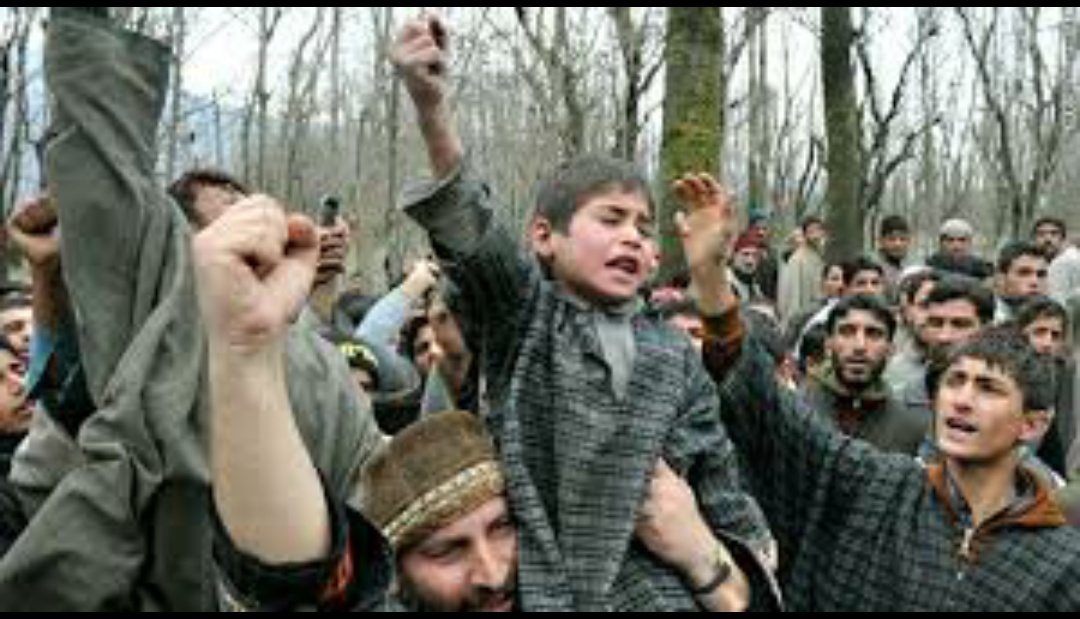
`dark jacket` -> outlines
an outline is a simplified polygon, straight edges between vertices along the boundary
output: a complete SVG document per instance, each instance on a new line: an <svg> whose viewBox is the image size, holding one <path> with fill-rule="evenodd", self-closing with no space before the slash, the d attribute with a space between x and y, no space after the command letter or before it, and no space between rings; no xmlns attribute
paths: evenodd
<svg viewBox="0 0 1080 619"><path fill-rule="evenodd" d="M861 441L842 435L827 427L795 397L776 388L765 357L751 340L741 347L742 354L733 362L730 347L718 346L722 331L718 321L709 321L705 346L706 363L720 387L723 415L734 442L748 463L747 475L778 539L781 561L779 574L788 604L796 611L1080 611L1080 533L1068 526L1041 477L1024 468L1019 470L1020 497L1009 509L972 530L966 523L964 506L952 498L941 466L924 466L909 456L882 453Z"/></svg>

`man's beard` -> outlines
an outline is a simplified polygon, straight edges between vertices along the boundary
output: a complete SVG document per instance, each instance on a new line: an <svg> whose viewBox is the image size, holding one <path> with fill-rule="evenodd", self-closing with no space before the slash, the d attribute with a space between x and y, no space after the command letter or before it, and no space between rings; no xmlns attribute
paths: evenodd
<svg viewBox="0 0 1080 619"><path fill-rule="evenodd" d="M436 596L428 592L405 576L401 574L398 596L402 604L411 611L420 612L474 612L494 602L498 603L505 599L515 599L517 575L516 570L511 573L503 584L495 588L483 586L472 588L466 598L457 602L441 600Z"/></svg>

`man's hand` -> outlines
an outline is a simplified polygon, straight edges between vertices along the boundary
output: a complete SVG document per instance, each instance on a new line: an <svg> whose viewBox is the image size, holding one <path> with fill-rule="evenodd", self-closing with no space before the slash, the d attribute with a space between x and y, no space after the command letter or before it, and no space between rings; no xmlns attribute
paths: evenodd
<svg viewBox="0 0 1080 619"><path fill-rule="evenodd" d="M638 539L652 552L663 561L682 571L689 571L699 556L706 556L714 537L700 514L692 489L662 458L654 469L645 500L639 512L635 530Z"/></svg>
<svg viewBox="0 0 1080 619"><path fill-rule="evenodd" d="M426 16L407 23L400 31L396 40L389 50L389 57L404 82L416 109L419 127L428 151L429 163L435 178L442 179L450 175L460 164L463 158L463 148L453 120L449 104L448 67L448 55L449 39L448 30L436 16Z"/></svg>
<svg viewBox="0 0 1080 619"><path fill-rule="evenodd" d="M32 269L40 271L55 271L59 266L59 230L57 213L50 197L43 194L20 203L14 210L6 222L7 233L14 243L25 255Z"/></svg>
<svg viewBox="0 0 1080 619"><path fill-rule="evenodd" d="M674 182L673 189L676 195L685 206L687 210L676 214L676 228L683 242L684 253L690 268L727 264L738 230L738 224L732 199L723 187L709 174L686 174Z"/></svg>
<svg viewBox="0 0 1080 619"><path fill-rule="evenodd" d="M662 458L656 466L635 525L635 533L639 541L661 560L681 573L691 588L696 589L709 586L717 577L718 560L727 564L731 571L728 579L717 582L716 587L696 600L711 610L744 610L749 598L749 587L744 574L735 563L723 542L716 537L702 516L692 489Z"/></svg>
<svg viewBox="0 0 1080 619"><path fill-rule="evenodd" d="M676 213L676 229L681 238L685 257L698 293L699 310L705 315L717 315L736 305L738 301L731 289L727 276L727 263L731 256L738 228L733 200L723 187L708 173L685 175L673 183L673 191L686 207L685 212Z"/></svg>
<svg viewBox="0 0 1080 619"><path fill-rule="evenodd" d="M446 99L449 36L447 30L441 21L435 16L425 16L409 22L401 29L389 52L390 59L402 78L416 106L421 112L441 105Z"/></svg>
<svg viewBox="0 0 1080 619"><path fill-rule="evenodd" d="M241 200L192 240L200 307L206 321L211 344L228 348L230 352L244 354L259 353L278 342L307 299L314 277L319 251L318 237L314 224L303 215L287 215L279 203L266 195L256 195Z"/></svg>
<svg viewBox="0 0 1080 619"><path fill-rule="evenodd" d="M441 275L441 269L435 260L425 258L415 262L401 285L402 290L414 301L427 300L430 296L438 283Z"/></svg>

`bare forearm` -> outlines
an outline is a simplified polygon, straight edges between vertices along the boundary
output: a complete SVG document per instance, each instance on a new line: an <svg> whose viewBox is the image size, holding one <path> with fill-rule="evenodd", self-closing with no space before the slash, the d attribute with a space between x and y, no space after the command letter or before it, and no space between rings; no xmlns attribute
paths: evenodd
<svg viewBox="0 0 1080 619"><path fill-rule="evenodd" d="M721 264L707 264L692 267L692 278L698 294L697 299L698 308L703 316L718 316L737 306L739 302L732 289L729 281L726 267Z"/></svg>
<svg viewBox="0 0 1080 619"><path fill-rule="evenodd" d="M418 108L418 117L420 129L427 148L430 166L435 179L442 179L447 177L460 166L463 156L463 147L453 119L449 104L445 101L425 109Z"/></svg>
<svg viewBox="0 0 1080 619"><path fill-rule="evenodd" d="M254 356L235 354L211 346L209 353L210 391L211 395L213 491L217 509L224 525L237 548L271 564L308 561L325 557L331 548L328 510L319 478L295 425L285 382L283 349L279 348Z"/></svg>
<svg viewBox="0 0 1080 619"><path fill-rule="evenodd" d="M51 332L56 333L65 317L71 313L70 300L60 270L58 266L44 266L31 268L32 304L32 310L34 322Z"/></svg>
<svg viewBox="0 0 1080 619"><path fill-rule="evenodd" d="M703 553L690 564L683 568L687 580L695 587L705 586L715 580L720 570L730 570L729 574L723 582L707 593L696 595L695 599L707 610L719 612L739 612L747 609L750 599L750 586L745 574L734 561L727 549L718 541L714 540L713 545L705 545L712 550Z"/></svg>

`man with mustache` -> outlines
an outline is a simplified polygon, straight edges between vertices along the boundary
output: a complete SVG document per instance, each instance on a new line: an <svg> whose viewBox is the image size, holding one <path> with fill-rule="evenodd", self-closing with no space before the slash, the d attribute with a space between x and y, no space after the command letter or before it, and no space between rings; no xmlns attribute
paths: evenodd
<svg viewBox="0 0 1080 619"><path fill-rule="evenodd" d="M857 295L841 299L831 311L826 321L828 362L813 371L805 385L803 395L808 404L828 424L851 436L864 439L882 450L915 454L927 429L929 418L902 406L882 376L893 348L892 340L896 327L895 317L879 298L867 295Z"/></svg>

